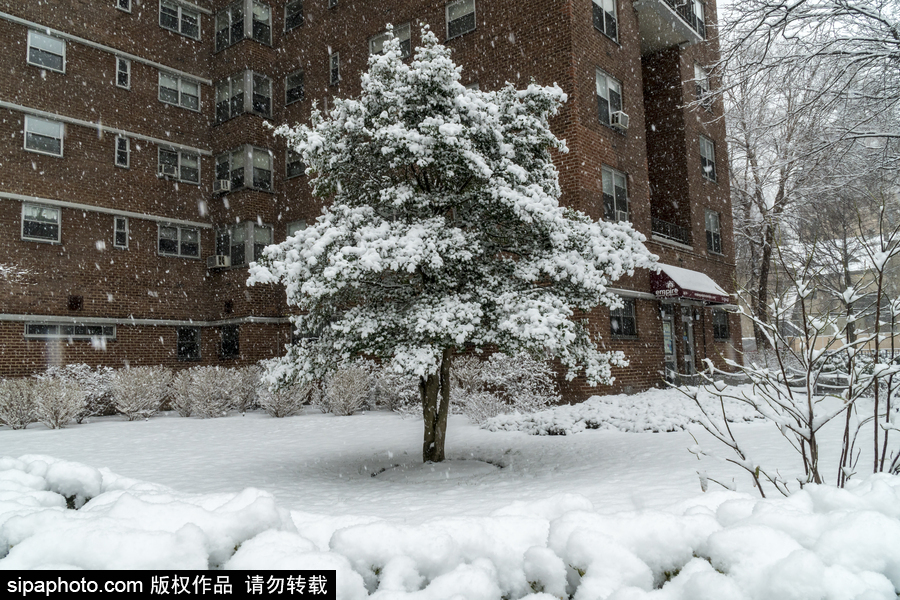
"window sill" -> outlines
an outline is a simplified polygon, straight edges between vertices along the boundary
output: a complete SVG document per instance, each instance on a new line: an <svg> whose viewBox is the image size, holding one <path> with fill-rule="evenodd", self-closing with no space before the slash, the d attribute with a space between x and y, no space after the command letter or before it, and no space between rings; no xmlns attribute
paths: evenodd
<svg viewBox="0 0 900 600"><path fill-rule="evenodd" d="M198 256L196 257L190 256L158 253L157 255L160 257L180 259L183 259L199 261L202 259Z"/></svg>
<svg viewBox="0 0 900 600"><path fill-rule="evenodd" d="M203 359L200 357L177 357L178 362L199 362Z"/></svg>
<svg viewBox="0 0 900 600"><path fill-rule="evenodd" d="M605 128L614 132L624 137L627 137L627 129L623 129L615 127L598 119L598 123Z"/></svg>
<svg viewBox="0 0 900 600"><path fill-rule="evenodd" d="M635 341L639 340L639 336L635 335L634 336L628 335L619 335L611 334L611 340L631 341Z"/></svg>
<svg viewBox="0 0 900 600"><path fill-rule="evenodd" d="M60 240L51 240L47 239L33 238L21 237L21 241L29 242L33 242L61 246L62 244Z"/></svg>
<svg viewBox="0 0 900 600"><path fill-rule="evenodd" d="M46 156L56 157L57 158L63 158L64 156L62 153L58 154L34 149L26 147L22 148L27 152L34 153Z"/></svg>
<svg viewBox="0 0 900 600"><path fill-rule="evenodd" d="M33 63L27 61L27 65L35 67L43 71L47 71L57 73L64 74L66 73L65 68L61 70L51 68L46 66Z"/></svg>
<svg viewBox="0 0 900 600"><path fill-rule="evenodd" d="M595 26L593 26L594 30L601 34L609 40L618 46L621 47L621 45L618 40L617 38L613 38L610 36L605 32ZM618 20L617 23L618 25Z"/></svg>

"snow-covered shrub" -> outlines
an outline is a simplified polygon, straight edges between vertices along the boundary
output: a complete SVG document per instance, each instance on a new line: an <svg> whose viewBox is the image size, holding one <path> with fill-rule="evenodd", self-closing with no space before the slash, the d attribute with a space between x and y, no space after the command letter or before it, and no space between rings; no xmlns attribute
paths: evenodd
<svg viewBox="0 0 900 600"><path fill-rule="evenodd" d="M374 371L374 401L376 406L383 407L403 415L414 415L421 416L422 408L418 385L418 378L394 371L388 365L382 365Z"/></svg>
<svg viewBox="0 0 900 600"><path fill-rule="evenodd" d="M491 418L503 413L532 413L559 402L559 396L549 363L536 360L525 353L513 356L498 353L485 360L471 355L457 360L453 372L453 386L451 390L451 401L475 423L480 424Z"/></svg>
<svg viewBox="0 0 900 600"><path fill-rule="evenodd" d="M234 408L243 413L259 406L260 395L263 385L261 380L262 372L262 368L258 365L250 365L239 369L241 380L239 389L234 399Z"/></svg>
<svg viewBox="0 0 900 600"><path fill-rule="evenodd" d="M363 408L367 402L372 382L372 376L367 368L361 364L354 363L345 366L331 373L325 380L324 393L316 400L316 406L324 412L342 416L348 416Z"/></svg>
<svg viewBox="0 0 900 600"><path fill-rule="evenodd" d="M4 424L12 429L23 429L37 420L37 396L33 380L16 378L0 380L0 424Z"/></svg>
<svg viewBox="0 0 900 600"><path fill-rule="evenodd" d="M78 424L91 417L115 414L116 411L110 386L114 370L109 367L100 366L93 368L86 364L71 364L61 367L51 366L45 372L34 375L39 379L58 379L76 384L84 394L84 400L83 407L74 418Z"/></svg>
<svg viewBox="0 0 900 600"><path fill-rule="evenodd" d="M58 429L65 426L84 411L85 395L76 382L57 377L37 380L31 382L37 400L36 413L37 420L51 429Z"/></svg>
<svg viewBox="0 0 900 600"><path fill-rule="evenodd" d="M115 401L115 409L130 420L146 418L158 412L169 391L169 387L172 380L172 372L167 368L160 366L129 368L118 370L112 378L111 387Z"/></svg>
<svg viewBox="0 0 900 600"><path fill-rule="evenodd" d="M281 418L298 414L302 408L315 400L319 394L318 386L312 382L305 384L296 384L272 390L262 389L259 395L259 404L270 416Z"/></svg>
<svg viewBox="0 0 900 600"><path fill-rule="evenodd" d="M183 417L191 417L193 410L193 390L191 373L190 369L184 369L174 374L171 385L171 406Z"/></svg>
<svg viewBox="0 0 900 600"><path fill-rule="evenodd" d="M234 398L239 394L242 383L242 375L239 370L209 366L204 367L194 367L190 369L193 399L192 404L192 413L202 418L211 418L225 416L234 406Z"/></svg>

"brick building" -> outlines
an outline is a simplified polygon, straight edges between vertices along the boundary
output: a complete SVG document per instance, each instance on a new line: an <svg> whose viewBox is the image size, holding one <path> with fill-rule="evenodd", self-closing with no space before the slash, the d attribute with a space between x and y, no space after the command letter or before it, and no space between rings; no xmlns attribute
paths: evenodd
<svg viewBox="0 0 900 600"><path fill-rule="evenodd" d="M82 0L0 1L0 237L0 264L17 268L0 281L0 376L21 375L69 361L94 364L241 365L280 353L291 336L283 290L270 286L246 287L247 265L265 244L278 241L317 216L321 207L311 196L301 164L268 125L304 120L314 102L327 107L331 97L355 95L370 52L380 51L387 21L409 48L419 43L419 23L425 23L452 48L466 84L494 90L506 82L558 84L570 97L552 126L571 151L558 160L564 202L598 218L630 220L665 266L660 276L643 273L619 283L627 306L615 314L600 309L589 318L608 348L625 350L633 366L618 373L615 389L640 389L659 383L663 369L692 371L701 359L733 355L741 339L737 318L721 310L733 288L734 258L724 130L719 100L706 96L710 79L704 67L716 59L714 3L689 0L461 0L426 2L419 0ZM566 391L573 400L591 391L576 380Z"/></svg>

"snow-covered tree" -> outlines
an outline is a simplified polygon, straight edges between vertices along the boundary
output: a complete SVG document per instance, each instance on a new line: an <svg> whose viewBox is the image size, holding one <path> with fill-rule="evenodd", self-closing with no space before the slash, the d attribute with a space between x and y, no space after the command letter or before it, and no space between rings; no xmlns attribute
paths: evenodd
<svg viewBox="0 0 900 600"><path fill-rule="evenodd" d="M397 372L418 376L425 423L423 457L427 461L443 461L447 415L449 411L451 362L455 353L469 347L494 347L505 353L527 352L542 359L557 357L572 378L582 373L592 385L612 381L611 367L628 364L621 352L602 352L580 317L599 305L619 307L620 299L607 289L611 282L639 268L652 268L655 259L642 244L645 238L625 224L596 222L580 212L559 206L560 187L550 151L567 152L565 144L551 133L548 120L567 97L557 86L516 90L510 85L493 92L468 89L460 84L460 69L430 31L422 30L423 43L409 64L402 61L398 40L387 43L385 54L371 57L359 99L335 100L329 115L313 110L310 125L278 128L307 163L315 194L330 204L314 224L278 245L268 247L259 263L252 266L249 283L283 282L289 302L305 314L292 318L296 329L309 335L269 367L268 379L274 386L318 379L359 355L384 359Z"/></svg>

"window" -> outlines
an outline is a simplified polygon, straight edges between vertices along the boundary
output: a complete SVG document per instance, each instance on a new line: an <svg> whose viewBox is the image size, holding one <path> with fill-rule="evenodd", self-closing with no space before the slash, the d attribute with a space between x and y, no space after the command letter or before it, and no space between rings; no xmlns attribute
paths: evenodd
<svg viewBox="0 0 900 600"><path fill-rule="evenodd" d="M703 177L712 181L716 181L715 154L714 142L703 136L699 136L699 140L701 160L701 167Z"/></svg>
<svg viewBox="0 0 900 600"><path fill-rule="evenodd" d="M23 204L22 215L22 230L21 234L23 240L50 242L60 242L60 220L61 216L59 208L29 204Z"/></svg>
<svg viewBox="0 0 900 600"><path fill-rule="evenodd" d="M115 139L115 165L119 167L128 168L130 167L130 141L128 137L118 136Z"/></svg>
<svg viewBox="0 0 900 600"><path fill-rule="evenodd" d="M330 66L330 85L337 85L340 81L340 62L339 53L335 52L335 53L330 54L329 58Z"/></svg>
<svg viewBox="0 0 900 600"><path fill-rule="evenodd" d="M288 148L286 159L286 178L291 178L301 176L305 174L305 165L302 160L302 156L298 153Z"/></svg>
<svg viewBox="0 0 900 600"><path fill-rule="evenodd" d="M220 11L216 16L216 27L215 50L220 51L246 38L250 38L266 44L271 44L271 34L272 18L270 6L257 0L241 0ZM300 11L300 19L302 25L302 2ZM250 20L246 19L245 15L250 15Z"/></svg>
<svg viewBox="0 0 900 600"><path fill-rule="evenodd" d="M300 220L288 223L287 228L287 238L292 237L296 232L307 229L307 222L304 218Z"/></svg>
<svg viewBox="0 0 900 600"><path fill-rule="evenodd" d="M451 39L475 30L476 26L475 0L457 0L446 5L447 39Z"/></svg>
<svg viewBox="0 0 900 600"><path fill-rule="evenodd" d="M114 325L105 325L88 323L72 324L63 324L25 323L25 338L36 339L46 339L67 338L71 340L88 340L97 338L116 339L116 329Z"/></svg>
<svg viewBox="0 0 900 600"><path fill-rule="evenodd" d="M129 237L128 219L124 217L114 217L114 247L123 249L127 249Z"/></svg>
<svg viewBox="0 0 900 600"><path fill-rule="evenodd" d="M612 335L624 337L637 337L636 321L635 300L626 298L622 300L623 304L623 308L614 309L610 311L610 323Z"/></svg>
<svg viewBox="0 0 900 600"><path fill-rule="evenodd" d="M722 254L722 246L720 226L720 220L719 213L709 210L705 210L705 221L707 248L708 251L718 254Z"/></svg>
<svg viewBox="0 0 900 600"><path fill-rule="evenodd" d="M63 141L64 127L62 123L25 115L25 135L24 148L30 151L57 156L63 156Z"/></svg>
<svg viewBox="0 0 900 600"><path fill-rule="evenodd" d="M710 84L708 72L699 65L695 64L694 67L694 76L696 87L696 91L697 99L707 111L711 110L712 104L712 97L710 93Z"/></svg>
<svg viewBox="0 0 900 600"><path fill-rule="evenodd" d="M216 238L216 254L230 257L232 267L245 266L261 257L264 248L273 243L273 235L271 226L260 225L254 222L243 222L232 227L218 230Z"/></svg>
<svg viewBox="0 0 900 600"><path fill-rule="evenodd" d="M158 176L174 179L185 182L199 184L200 180L199 165L199 155L194 153L189 152L163 148L158 148Z"/></svg>
<svg viewBox="0 0 900 600"><path fill-rule="evenodd" d="M406 23L393 29L394 36L400 41L400 48L401 58L405 58L409 57L411 53L410 24ZM375 36L369 40L369 50L372 55L384 54L384 45L389 38L387 30Z"/></svg>
<svg viewBox="0 0 900 600"><path fill-rule="evenodd" d="M303 25L304 21L303 0L295 0L288 3L285 8L285 31L289 31Z"/></svg>
<svg viewBox="0 0 900 600"><path fill-rule="evenodd" d="M689 16L689 21L692 26L701 36L705 38L705 8L703 2L700 0L689 0L691 8L691 12Z"/></svg>
<svg viewBox="0 0 900 600"><path fill-rule="evenodd" d="M245 145L227 153L218 156L216 160L216 180L231 180L231 192L246 187L270 192L273 188L272 181L272 154L266 149ZM247 171L248 166L251 170Z"/></svg>
<svg viewBox="0 0 900 600"><path fill-rule="evenodd" d="M177 328L177 358L181 360L198 360L201 358L200 347L200 328Z"/></svg>
<svg viewBox="0 0 900 600"><path fill-rule="evenodd" d="M198 12L180 4L169 0L160 0L159 24L162 27L194 39L200 39L200 17Z"/></svg>
<svg viewBox="0 0 900 600"><path fill-rule="evenodd" d="M63 73L65 72L65 52L66 46L63 40L31 30L29 30L27 41L27 63L46 69Z"/></svg>
<svg viewBox="0 0 900 600"><path fill-rule="evenodd" d="M605 34L613 40L617 40L617 27L616 4L615 0L593 0L593 24L595 28Z"/></svg>
<svg viewBox="0 0 900 600"><path fill-rule="evenodd" d="M721 341L730 339L728 314L725 310L714 309L712 312L713 334L714 339Z"/></svg>
<svg viewBox="0 0 900 600"><path fill-rule="evenodd" d="M179 106L196 111L200 111L200 88L199 83L173 75L161 72L159 74L159 89L158 98L162 102Z"/></svg>
<svg viewBox="0 0 900 600"><path fill-rule="evenodd" d="M225 79L216 84L216 121L220 122L246 112L251 112L266 117L271 117L271 98L272 84L268 77L250 71L246 71ZM252 93L244 94L245 89L249 89Z"/></svg>
<svg viewBox="0 0 900 600"><path fill-rule="evenodd" d="M285 82L285 105L304 100L304 75L303 71L299 71L287 76Z"/></svg>
<svg viewBox="0 0 900 600"><path fill-rule="evenodd" d="M193 228L171 225L160 225L158 232L158 252L160 255L181 257L198 258L200 254L199 230Z"/></svg>
<svg viewBox="0 0 900 600"><path fill-rule="evenodd" d="M130 60L119 57L116 57L116 86L125 89L130 89L130 81L131 69Z"/></svg>
<svg viewBox="0 0 900 600"><path fill-rule="evenodd" d="M126 12L131 12L131 0L116 0L116 8L117 8Z"/></svg>
<svg viewBox="0 0 900 600"><path fill-rule="evenodd" d="M239 334L239 325L227 325L221 327L221 343L220 354L222 358L235 358L240 355Z"/></svg>
<svg viewBox="0 0 900 600"><path fill-rule="evenodd" d="M602 178L604 213L604 219L611 222L618 221L628 221L630 217L627 190L627 183L625 174L605 166L602 166Z"/></svg>
<svg viewBox="0 0 900 600"><path fill-rule="evenodd" d="M621 84L606 73L598 69L596 73L596 88L598 107L598 117L601 123L611 126L611 114L623 109Z"/></svg>

